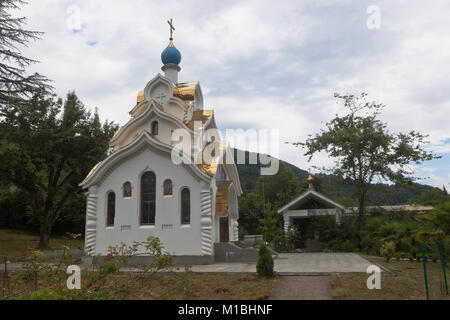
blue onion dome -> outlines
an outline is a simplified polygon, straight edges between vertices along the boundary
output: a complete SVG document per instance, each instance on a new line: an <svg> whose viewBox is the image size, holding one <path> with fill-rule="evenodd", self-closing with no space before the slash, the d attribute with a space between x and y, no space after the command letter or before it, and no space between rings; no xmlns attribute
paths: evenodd
<svg viewBox="0 0 450 320"><path fill-rule="evenodd" d="M181 61L181 54L177 48L176 48L171 40L167 48L162 52L161 57L162 63L165 65L174 65L178 66Z"/></svg>

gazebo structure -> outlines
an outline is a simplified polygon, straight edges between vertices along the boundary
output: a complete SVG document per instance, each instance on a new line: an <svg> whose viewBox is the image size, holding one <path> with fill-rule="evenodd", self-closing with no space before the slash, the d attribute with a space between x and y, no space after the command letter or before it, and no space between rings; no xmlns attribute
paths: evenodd
<svg viewBox="0 0 450 320"><path fill-rule="evenodd" d="M298 222L307 222L306 218L310 221L312 217L334 215L338 224L340 223L342 215L346 209L343 206L328 198L316 191L313 186L313 179L311 175L308 178L308 190L278 210L278 213L283 215L285 233L288 232L290 227L291 227ZM300 230L301 233L304 230ZM302 219L302 221L298 220Z"/></svg>

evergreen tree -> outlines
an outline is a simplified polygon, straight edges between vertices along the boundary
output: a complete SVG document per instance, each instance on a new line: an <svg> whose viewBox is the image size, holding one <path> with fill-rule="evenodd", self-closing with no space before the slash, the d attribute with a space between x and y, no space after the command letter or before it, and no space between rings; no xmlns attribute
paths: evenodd
<svg viewBox="0 0 450 320"><path fill-rule="evenodd" d="M54 224L60 219L63 212L71 211L64 207L77 197L79 203L82 190L78 185L96 163L105 157L108 149L107 142L118 128L115 124L108 122L101 125L97 111L93 116L85 108L74 93L70 92L64 102L51 95L40 93L35 95L28 103L11 106L5 113L5 118L0 124L0 180L6 181L15 186L27 195L27 203L31 210L33 217L38 220L40 229L39 248L48 248L50 235Z"/></svg>
<svg viewBox="0 0 450 320"><path fill-rule="evenodd" d="M26 102L35 93L42 90L48 90L51 88L48 84L48 80L44 77L36 73L31 75L26 75L26 68L37 61L26 57L21 54L20 47L27 46L30 41L37 40L41 37L42 33L23 29L26 19L25 17L16 18L11 15L10 11L20 9L20 5L26 4L21 0L1 0L0 3L0 116L2 112L8 105L22 103Z"/></svg>

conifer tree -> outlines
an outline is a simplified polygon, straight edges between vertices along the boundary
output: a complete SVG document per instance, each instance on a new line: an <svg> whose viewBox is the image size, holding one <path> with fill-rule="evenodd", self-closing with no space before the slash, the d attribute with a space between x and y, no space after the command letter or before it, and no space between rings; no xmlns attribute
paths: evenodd
<svg viewBox="0 0 450 320"><path fill-rule="evenodd" d="M27 74L26 69L32 64L37 62L36 60L23 56L20 50L29 45L29 41L36 41L42 36L42 32L27 30L23 28L26 22L26 17L14 17L10 12L21 8L19 7L27 3L21 0L1 0L0 3L0 115L3 115L4 109L13 104L23 103L32 97L31 96L39 91L52 89L47 78L37 73L33 74Z"/></svg>

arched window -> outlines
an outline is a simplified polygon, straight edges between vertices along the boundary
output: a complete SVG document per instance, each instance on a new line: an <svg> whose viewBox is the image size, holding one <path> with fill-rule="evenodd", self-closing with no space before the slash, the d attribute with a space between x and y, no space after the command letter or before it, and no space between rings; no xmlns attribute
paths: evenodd
<svg viewBox="0 0 450 320"><path fill-rule="evenodd" d="M190 224L190 191L188 188L184 188L181 193L181 223L184 224Z"/></svg>
<svg viewBox="0 0 450 320"><path fill-rule="evenodd" d="M164 196L172 195L172 181L170 179L166 179L164 182L163 187L163 192Z"/></svg>
<svg viewBox="0 0 450 320"><path fill-rule="evenodd" d="M109 192L107 198L107 226L114 226L115 212L115 193L113 192Z"/></svg>
<svg viewBox="0 0 450 320"><path fill-rule="evenodd" d="M154 136L158 135L158 123L157 121L153 121L151 127L151 131L152 135L156 135Z"/></svg>
<svg viewBox="0 0 450 320"><path fill-rule="evenodd" d="M140 209L141 207L140 219L140 223L146 225L151 225L155 224L155 209L156 187L156 178L153 172L147 172L142 175L141 180L141 202Z"/></svg>
<svg viewBox="0 0 450 320"><path fill-rule="evenodd" d="M132 190L131 183L129 182L125 182L123 185L123 197L131 197L132 195Z"/></svg>

